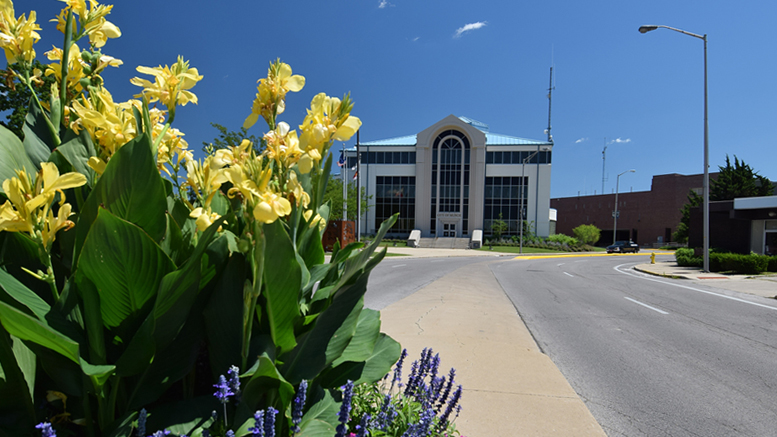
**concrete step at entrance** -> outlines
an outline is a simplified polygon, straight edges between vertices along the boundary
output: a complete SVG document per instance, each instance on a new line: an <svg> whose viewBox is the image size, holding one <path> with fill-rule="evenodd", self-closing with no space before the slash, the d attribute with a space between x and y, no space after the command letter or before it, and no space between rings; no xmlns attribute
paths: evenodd
<svg viewBox="0 0 777 437"><path fill-rule="evenodd" d="M434 248L457 249L465 249L469 248L469 238L447 238L443 237L441 238L421 238L420 240L419 247L424 248Z"/></svg>

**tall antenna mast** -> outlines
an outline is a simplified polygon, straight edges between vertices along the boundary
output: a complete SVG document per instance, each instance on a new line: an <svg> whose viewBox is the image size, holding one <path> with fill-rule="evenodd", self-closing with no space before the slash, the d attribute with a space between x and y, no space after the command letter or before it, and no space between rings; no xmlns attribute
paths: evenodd
<svg viewBox="0 0 777 437"><path fill-rule="evenodd" d="M549 87L548 91L549 91L547 96L549 100L548 126L546 131L549 143L552 143L553 141L551 133L551 112L552 96L552 92L555 88L553 85L553 68L551 65L550 70L550 80Z"/></svg>
<svg viewBox="0 0 777 437"><path fill-rule="evenodd" d="M606 140L606 136L604 139L604 145L602 153L603 164L602 177L602 189L601 194L604 194L606 177L605 174L606 153L607 145Z"/></svg>

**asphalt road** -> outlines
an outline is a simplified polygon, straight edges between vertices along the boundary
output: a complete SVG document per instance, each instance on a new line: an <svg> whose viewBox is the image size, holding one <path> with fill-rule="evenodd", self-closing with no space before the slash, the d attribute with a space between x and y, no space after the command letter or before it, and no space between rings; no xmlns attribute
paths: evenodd
<svg viewBox="0 0 777 437"><path fill-rule="evenodd" d="M686 286L682 281L645 276L628 269L638 260L623 255L618 257L559 258L494 262L490 267L544 352L550 356L609 436L777 436L777 304L774 300L712 289L701 285Z"/></svg>
<svg viewBox="0 0 777 437"><path fill-rule="evenodd" d="M422 258L386 257L370 274L367 292L365 296L365 306L372 309L379 310L410 295L438 279L459 268L472 263L487 261L482 257L462 257Z"/></svg>

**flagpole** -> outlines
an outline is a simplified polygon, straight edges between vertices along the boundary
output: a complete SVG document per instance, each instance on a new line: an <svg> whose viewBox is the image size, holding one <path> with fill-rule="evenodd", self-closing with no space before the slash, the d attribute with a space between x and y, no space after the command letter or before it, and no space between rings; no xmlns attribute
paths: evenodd
<svg viewBox="0 0 777 437"><path fill-rule="evenodd" d="M345 159L345 163L341 168L341 174L343 182L343 209L342 220L345 221L347 220L347 167L348 169L347 162L347 157ZM341 154L344 158L345 157L344 150L344 144L342 145Z"/></svg>
<svg viewBox="0 0 777 437"><path fill-rule="evenodd" d="M361 189L360 178L360 150L359 131L357 131L356 148L356 200L357 204L356 225L356 235L357 241L360 241L361 219L361 194L360 187Z"/></svg>

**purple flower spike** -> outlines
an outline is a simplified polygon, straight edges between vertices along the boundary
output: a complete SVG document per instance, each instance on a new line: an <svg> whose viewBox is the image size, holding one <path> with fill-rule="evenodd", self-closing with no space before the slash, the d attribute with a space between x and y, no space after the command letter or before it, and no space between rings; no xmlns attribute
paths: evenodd
<svg viewBox="0 0 777 437"><path fill-rule="evenodd" d="M253 436L264 437L264 411L260 410L255 412L254 418L255 422L253 428L249 428L249 431L251 431Z"/></svg>
<svg viewBox="0 0 777 437"><path fill-rule="evenodd" d="M56 434L52 427L51 423L46 422L42 422L35 426L36 429L40 429L42 434L42 437L56 437Z"/></svg>
<svg viewBox="0 0 777 437"><path fill-rule="evenodd" d="M224 375L220 375L219 380L219 384L213 386L218 389L214 394L222 404L226 404L229 400L229 397L234 395L235 393L233 392Z"/></svg>
<svg viewBox="0 0 777 437"><path fill-rule="evenodd" d="M353 381L349 380L348 379L347 384L340 388L343 390L343 398L339 414L339 419L340 425L337 425L335 437L344 437L347 430L347 425L351 408L353 389Z"/></svg>
<svg viewBox="0 0 777 437"><path fill-rule="evenodd" d="M233 365L229 368L228 373L229 378L228 383L231 390L235 395L239 395L240 393L239 367Z"/></svg>
<svg viewBox="0 0 777 437"><path fill-rule="evenodd" d="M265 437L275 437L275 419L277 412L279 411L272 407L268 407L267 412L265 416L265 421L264 425Z"/></svg>
<svg viewBox="0 0 777 437"><path fill-rule="evenodd" d="M147 415L147 411L144 407L139 413L138 421L137 436L140 437L146 437L146 429Z"/></svg>
<svg viewBox="0 0 777 437"><path fill-rule="evenodd" d="M295 434L301 431L299 425L302 419L302 414L306 399L306 395L308 384L307 380L303 380L300 384L298 392L296 397L294 398L292 406L292 427L291 431Z"/></svg>

